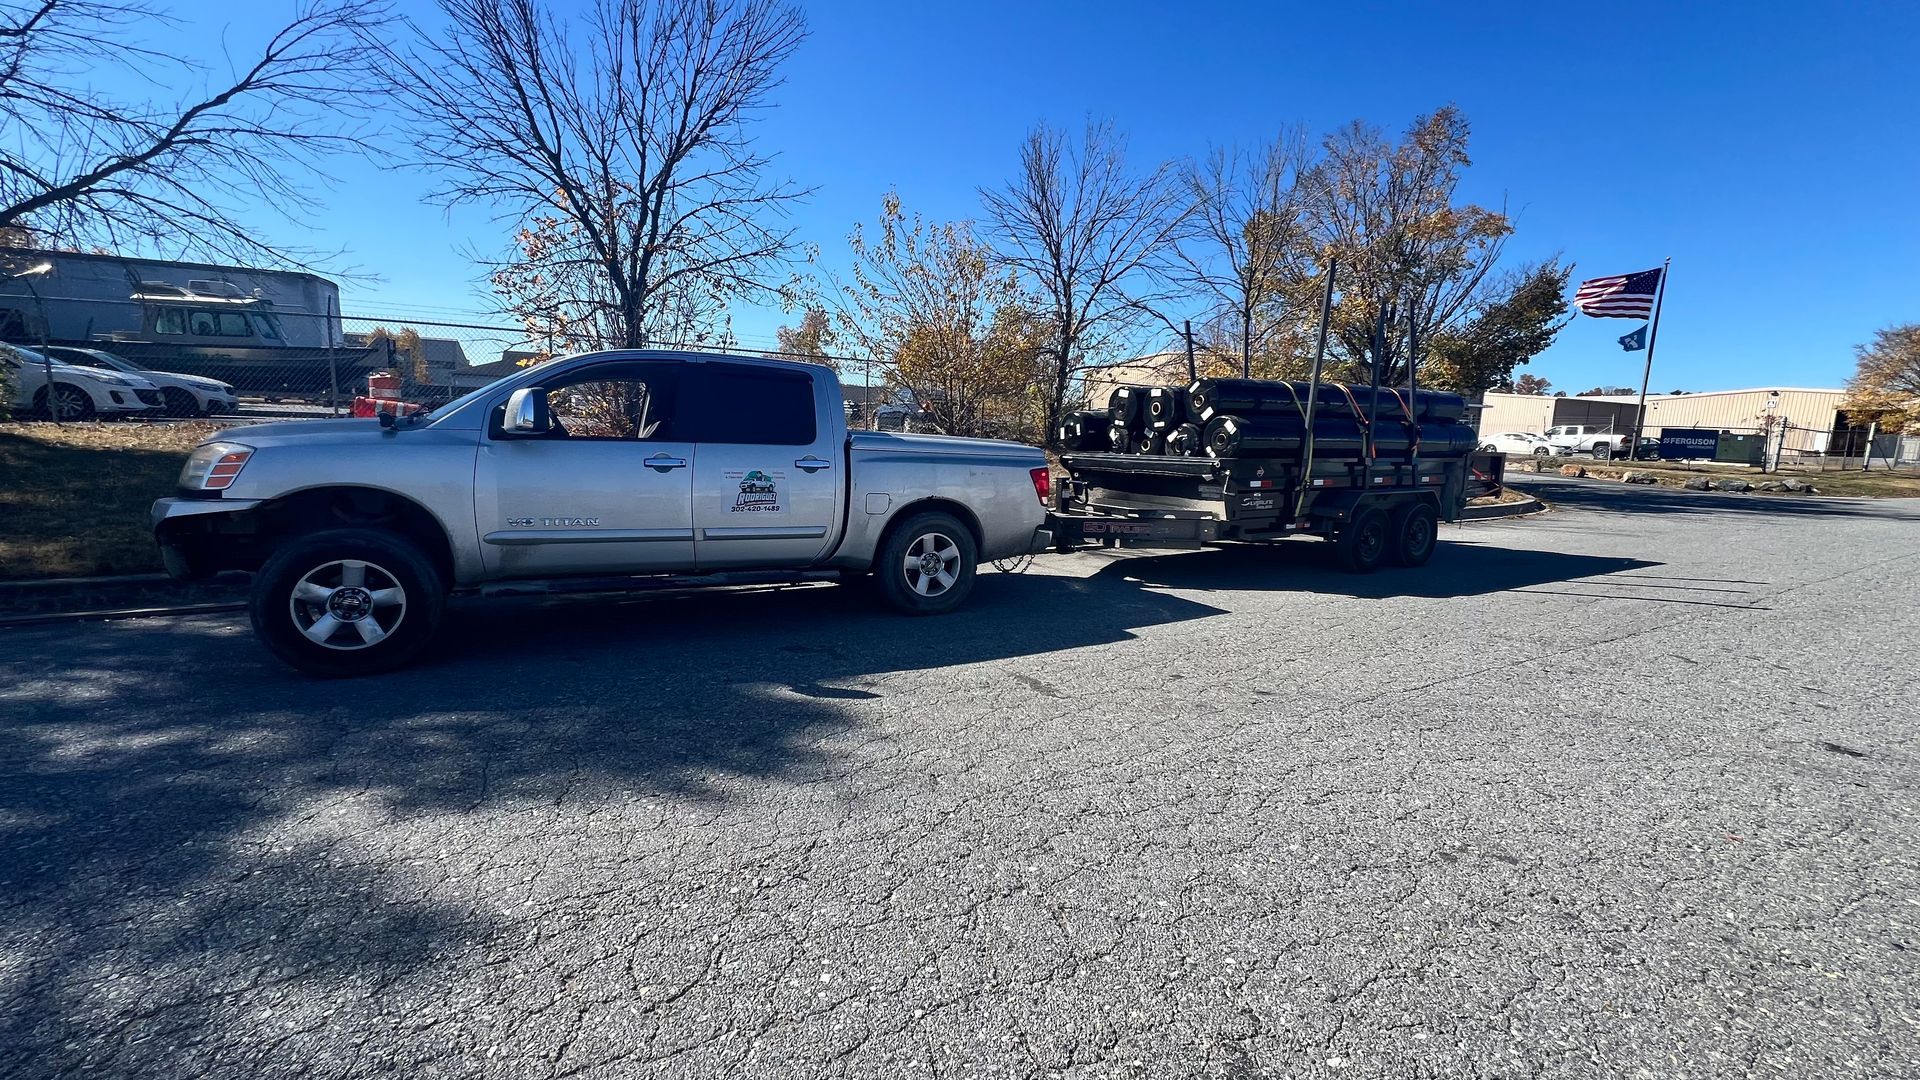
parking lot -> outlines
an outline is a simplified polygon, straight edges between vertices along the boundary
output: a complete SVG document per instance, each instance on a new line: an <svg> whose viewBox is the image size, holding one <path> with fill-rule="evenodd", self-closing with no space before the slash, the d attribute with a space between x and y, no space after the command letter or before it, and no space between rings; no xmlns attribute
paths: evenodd
<svg viewBox="0 0 1920 1080"><path fill-rule="evenodd" d="M1920 800L1913 712L1920 681L1920 504L1709 495L1540 478L1555 513L1451 528L1431 567L1351 578L1331 570L1317 546L1043 558L1027 574L984 576L969 607L943 619L903 620L845 587L606 601L469 603L431 663L389 677L331 684L295 677L265 656L233 615L9 631L0 674L0 1076L1239 1076L1912 1077L1920 1072Z"/></svg>

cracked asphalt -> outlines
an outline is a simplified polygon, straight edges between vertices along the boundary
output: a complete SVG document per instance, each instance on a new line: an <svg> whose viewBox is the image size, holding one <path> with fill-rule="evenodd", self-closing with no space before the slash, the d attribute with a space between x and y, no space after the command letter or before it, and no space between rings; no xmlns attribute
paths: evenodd
<svg viewBox="0 0 1920 1080"><path fill-rule="evenodd" d="M467 604L429 664L375 680L314 683L277 667L229 616L27 629L0 634L0 1071L6 1077L1195 1076L1913 1077L1920 1074L1920 820L1914 702L1920 698L1920 505L1709 495L1539 479L1556 513L1453 528L1428 569L1344 577L1314 547L1042 558L1026 575L984 575L968 609L943 619L898 619L842 587L625 600Z"/></svg>

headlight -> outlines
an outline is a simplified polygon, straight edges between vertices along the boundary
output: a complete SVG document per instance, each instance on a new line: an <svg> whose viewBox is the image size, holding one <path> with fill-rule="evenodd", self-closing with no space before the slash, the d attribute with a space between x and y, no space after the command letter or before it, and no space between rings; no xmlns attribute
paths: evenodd
<svg viewBox="0 0 1920 1080"><path fill-rule="evenodd" d="M231 485L255 450L251 447L231 442L212 442L196 448L189 457L180 475L179 486L185 490L223 490Z"/></svg>

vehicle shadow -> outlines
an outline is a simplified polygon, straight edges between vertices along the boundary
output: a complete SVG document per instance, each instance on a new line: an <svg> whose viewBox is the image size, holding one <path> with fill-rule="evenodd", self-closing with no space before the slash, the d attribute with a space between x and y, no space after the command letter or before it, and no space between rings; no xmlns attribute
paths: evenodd
<svg viewBox="0 0 1920 1080"><path fill-rule="evenodd" d="M335 683L296 677L260 651L239 617L11 631L0 667L0 963L0 1075L52 1074L83 1066L111 1075L194 1075L241 1043L278 1038L248 1007L248 987L294 979L325 1001L358 987L435 986L436 969L452 955L481 948L512 956L527 927L499 914L526 881L502 887L499 903L449 903L458 882L485 876L500 814L554 815L561 836L600 805L657 804L664 824L703 820L765 784L810 785L839 775L839 752L873 714L858 711L877 692L861 683L890 671L1008 660L1037 665L1048 653L1126 638L1136 628L1214 615L1219 609L1170 595L1062 578L987 576L968 609L937 620L884 614L860 588L832 587L622 600L458 604L443 647L421 667L380 677ZM658 837L634 836L631 877L671 874L673 860L642 857Z"/></svg>
<svg viewBox="0 0 1920 1080"><path fill-rule="evenodd" d="M1438 598L1477 596L1657 567L1665 564L1645 559L1592 556L1541 550L1513 549L1484 544L1440 543L1429 565L1415 569L1387 568L1366 575L1345 573L1334 565L1332 544L1301 541L1265 546L1233 546L1209 551L1143 555L1117 559L1096 573L1097 578L1194 591L1292 591L1370 599L1404 596Z"/></svg>

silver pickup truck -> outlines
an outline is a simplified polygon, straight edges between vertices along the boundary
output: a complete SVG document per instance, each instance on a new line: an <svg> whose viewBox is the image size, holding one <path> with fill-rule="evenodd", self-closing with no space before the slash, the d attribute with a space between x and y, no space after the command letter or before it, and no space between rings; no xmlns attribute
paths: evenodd
<svg viewBox="0 0 1920 1080"><path fill-rule="evenodd" d="M450 593L618 589L675 577L728 585L750 571L871 576L885 600L909 614L940 614L965 600L979 562L1047 550L1048 466L1042 451L1015 443L849 430L835 373L812 364L650 350L582 354L541 364L457 399L425 417L285 422L229 430L194 451L180 477L180 494L153 505L153 528L170 573L191 579L230 569L254 571L250 609L257 636L282 660L310 674L351 675L391 669L408 661L435 635Z"/></svg>

